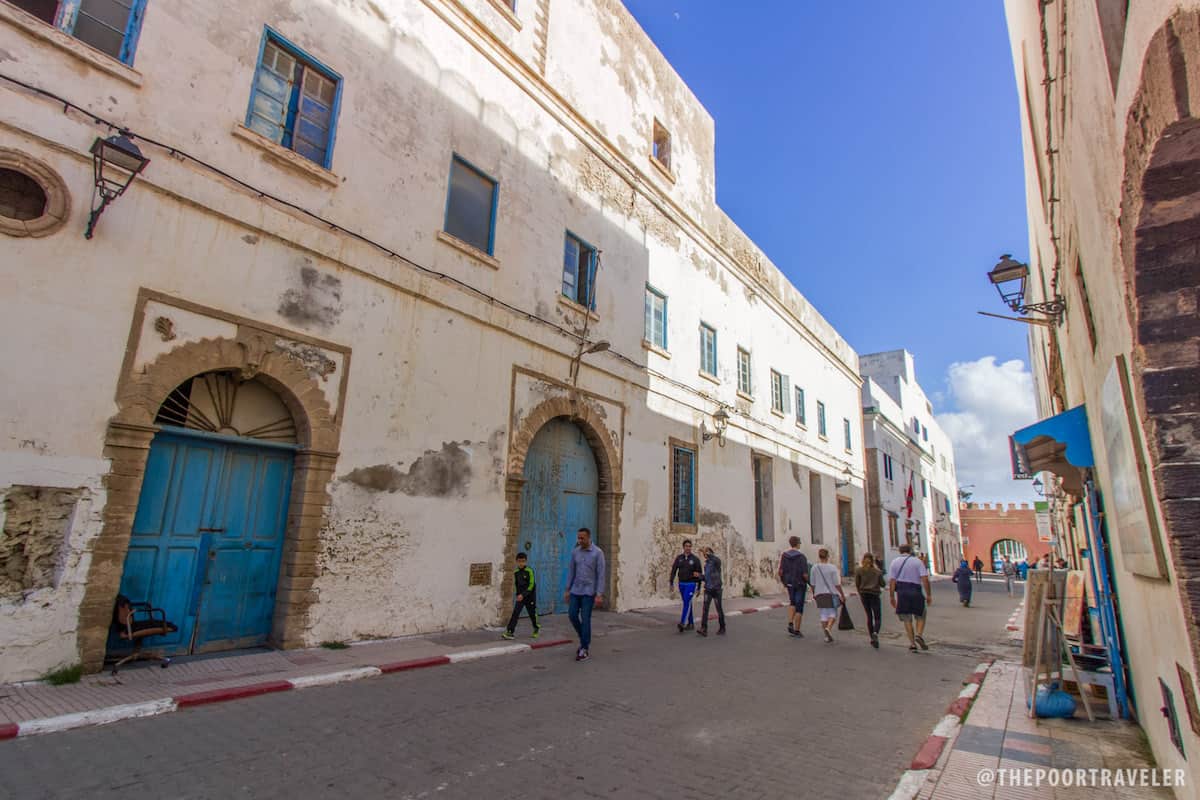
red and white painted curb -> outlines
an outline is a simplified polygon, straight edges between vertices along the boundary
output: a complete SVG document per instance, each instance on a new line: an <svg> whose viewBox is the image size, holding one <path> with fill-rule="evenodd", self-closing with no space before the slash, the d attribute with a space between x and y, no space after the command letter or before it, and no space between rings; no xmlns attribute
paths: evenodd
<svg viewBox="0 0 1200 800"><path fill-rule="evenodd" d="M265 682L197 692L165 698L13 723L0 724L0 740L62 731L111 723L123 720L161 715L187 708L272 693L330 685L404 671L479 660L569 644L574 640L558 639L527 644L515 643L375 666L365 666L283 680Z"/></svg>
<svg viewBox="0 0 1200 800"><path fill-rule="evenodd" d="M964 688L950 705L945 716L940 720L913 759L908 770L903 774L896 788L887 800L913 800L921 790L930 771L937 763L948 743L956 737L961 726L992 662L984 662L979 664L964 683Z"/></svg>
<svg viewBox="0 0 1200 800"><path fill-rule="evenodd" d="M532 644L513 643L373 666L363 666L326 673L197 692L165 698L13 723L0 723L0 740L107 724L127 719L160 715L191 707L284 691L330 685L404 671L468 662L570 644L571 638L536 642ZM777 602L762 606L726 612L726 617L745 615L784 607L784 603Z"/></svg>

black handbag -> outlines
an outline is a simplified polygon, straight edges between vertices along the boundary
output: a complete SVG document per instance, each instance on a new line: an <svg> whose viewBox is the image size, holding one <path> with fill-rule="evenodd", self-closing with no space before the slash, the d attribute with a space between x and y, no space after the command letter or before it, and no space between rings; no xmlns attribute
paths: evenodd
<svg viewBox="0 0 1200 800"><path fill-rule="evenodd" d="M846 604L842 604L841 607L838 624L838 629L843 631L854 630L855 627L849 614Z"/></svg>

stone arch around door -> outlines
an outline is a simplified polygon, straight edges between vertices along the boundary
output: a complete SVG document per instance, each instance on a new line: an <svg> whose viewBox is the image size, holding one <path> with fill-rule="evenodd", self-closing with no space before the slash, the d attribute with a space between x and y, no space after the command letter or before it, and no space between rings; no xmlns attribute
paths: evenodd
<svg viewBox="0 0 1200 800"><path fill-rule="evenodd" d="M1139 87L1126 119L1121 217L1121 251L1125 274L1128 317L1133 328L1134 385L1150 454L1150 465L1189 637L1194 662L1200 664L1200 498L1194 464L1200 460L1200 407L1195 389L1200 378L1200 325L1196 307L1200 296L1200 10L1178 11L1152 37L1143 61Z"/></svg>
<svg viewBox="0 0 1200 800"><path fill-rule="evenodd" d="M620 588L617 578L617 566L619 562L619 520L624 494L620 491L621 479L620 432L610 431L601 415L587 402L573 402L569 396L546 399L527 414L514 431L511 438L506 470L506 495L505 570L501 586L502 601L500 614L506 622L513 597L512 581L507 579L517 553L521 522L525 459L536 435L548 421L558 418L566 418L581 429L595 457L599 480L597 499L597 529L594 533L594 541L601 547L606 559L608 571L607 608L617 608Z"/></svg>
<svg viewBox="0 0 1200 800"><path fill-rule="evenodd" d="M293 417L299 449L296 453L271 640L278 647L300 646L307 612L316 599L311 587L315 578L319 534L328 500L327 488L335 467L340 430L322 389L298 361L273 347L275 336L243 327L236 339L208 339L184 344L157 358L140 372L123 374L117 390L117 412L108 424L103 455L112 464L103 481L107 496L101 532L91 549L91 560L78 625L78 650L86 670L96 671L102 666L114 599L119 589L151 441L159 428L153 421L162 403L175 388L194 375L221 370L237 370L245 379L255 378L276 392Z"/></svg>

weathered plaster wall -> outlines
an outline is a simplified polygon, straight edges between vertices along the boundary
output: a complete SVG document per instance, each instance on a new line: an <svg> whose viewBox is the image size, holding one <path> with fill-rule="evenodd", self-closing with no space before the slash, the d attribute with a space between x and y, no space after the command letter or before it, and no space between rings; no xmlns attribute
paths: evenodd
<svg viewBox="0 0 1200 800"><path fill-rule="evenodd" d="M675 107L680 167L676 189L643 183L636 173L649 167L623 149L647 121L612 107L601 139L583 126L588 110L567 108L531 75L559 49L551 79L566 82L565 63L582 76L619 71L614 87L659 55L628 31L627 13L613 4L521 3L518 28L486 2L251 2L238 5L189 1L149 6L133 71L99 71L0 16L0 68L174 146L392 249L401 259L217 178L196 164L147 145L151 166L103 218L91 242L79 236L87 213L92 123L51 104L0 86L0 145L28 152L61 174L74 193L67 228L45 239L3 239L0 280L7 287L0 336L29 344L0 353L0 373L9 378L0 484L82 487L58 583L33 604L0 601L17 646L0 647L0 679L28 678L72 660L82 587L104 502L102 448L123 363L136 373L177 347L232 337L238 325L203 308L278 329L272 344L301 362L339 425L337 467L321 509L317 552L295 568L311 578L314 601L301 622L305 644L477 626L497 619L505 570L505 467L514 428L537 396L534 387L515 390L514 367L564 382L584 321L581 311L559 300L563 232L568 229L604 250L589 340L608 339L613 350L585 357L578 386L600 399L620 443L625 501L620 521L621 608L664 602L662 558L682 537L667 533L667 437L695 441L720 402L736 406L725 448L705 442L699 458L699 541L719 543L731 578L771 589L774 560L793 531L807 538L810 470L824 476L821 512L826 543L837 544L836 493L852 500L857 551L866 546L861 442L845 453L840 434L842 416L861 429L856 355L712 203L712 121L673 73L655 67L656 82L633 91L640 108ZM272 148L234 131L243 119L263 25L269 24L346 79L331 171L298 168ZM500 182L494 267L439 241L449 161L457 151ZM755 543L750 449L773 457L774 542ZM770 412L768 369L774 367L808 389L810 430ZM668 356L642 349L643 287L649 282L670 295ZM698 324L702 319L719 328L719 381L699 378ZM754 354L755 399L736 399L735 346ZM558 26L612 39L596 66ZM492 563L493 586L467 587L469 564ZM143 287L181 302L151 301L139 325L132 315ZM830 437L820 440L812 423L817 398L829 408ZM836 491L832 479L849 466L852 483ZM156 324L163 315L171 320L170 339ZM338 347L304 345L306 336Z"/></svg>
<svg viewBox="0 0 1200 800"><path fill-rule="evenodd" d="M1101 16L1096 3L1082 0L1048 6L1046 30L1053 54L1065 46L1067 63L1051 60L1051 73L1067 70L1069 82L1057 81L1048 110L1043 86L1042 27L1036 4L1007 0L1006 7L1020 105L1029 228L1029 261L1037 300L1056 292L1068 302L1064 325L1051 331L1032 328L1030 342L1041 412L1046 416L1083 403L1089 410L1098 490L1110 497L1113 489L1099 427L1100 393L1116 355L1134 351L1133 283L1121 251L1135 244L1123 231L1126 204L1141 188L1124 186L1128 171L1150 153L1125 152L1127 135L1148 132L1160 121L1133 112L1136 97L1144 93L1162 98L1169 109L1181 104L1194 107L1195 79L1185 80L1191 88L1178 94L1170 76L1195 69L1195 39L1189 38L1187 57L1169 60L1160 53L1144 67L1151 42L1177 11L1187 15L1200 7L1194 0L1145 0L1130 4L1123 19L1117 10ZM1161 768L1189 768L1174 746L1161 713L1160 678L1173 690L1186 752L1196 753L1200 740L1188 721L1177 664L1196 676L1195 650L1180 606L1179 579L1171 563L1163 581L1133 575L1120 553L1121 532L1112 515L1106 518L1113 551L1113 569L1139 717ZM1049 114L1051 145L1059 154L1054 164L1055 187L1050 188L1051 165L1045 152ZM1123 21L1123 33L1105 47L1105 29ZM1066 389L1061 407L1050 398L1057 381ZM1087 328L1087 305L1095 327L1095 346ZM1179 797L1194 796L1191 788L1176 791ZM1076 266L1082 267L1084 283L1076 278ZM1061 16L1068 18L1064 39ZM1118 69L1110 70L1110 56Z"/></svg>

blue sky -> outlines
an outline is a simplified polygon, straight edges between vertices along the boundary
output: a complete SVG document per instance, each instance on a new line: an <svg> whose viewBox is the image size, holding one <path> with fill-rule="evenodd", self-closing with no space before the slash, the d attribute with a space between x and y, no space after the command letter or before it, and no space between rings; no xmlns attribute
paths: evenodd
<svg viewBox="0 0 1200 800"><path fill-rule="evenodd" d="M624 0L627 7L716 120L718 202L860 354L904 347L914 353L920 383L940 402L939 412L968 412L966 395L947 381L952 363L978 362L982 372L1012 359L1027 360L1024 325L977 316L976 311L1006 312L984 274L1004 251L1024 260L1028 252L1018 100L1002 3L954 0L912 2L820 3L810 0ZM1015 373L993 369L984 379L1002 383ZM955 441L962 473L968 443ZM988 492L1018 489L1009 480ZM997 433L985 436L991 449ZM1010 499L1027 499L1020 489Z"/></svg>

